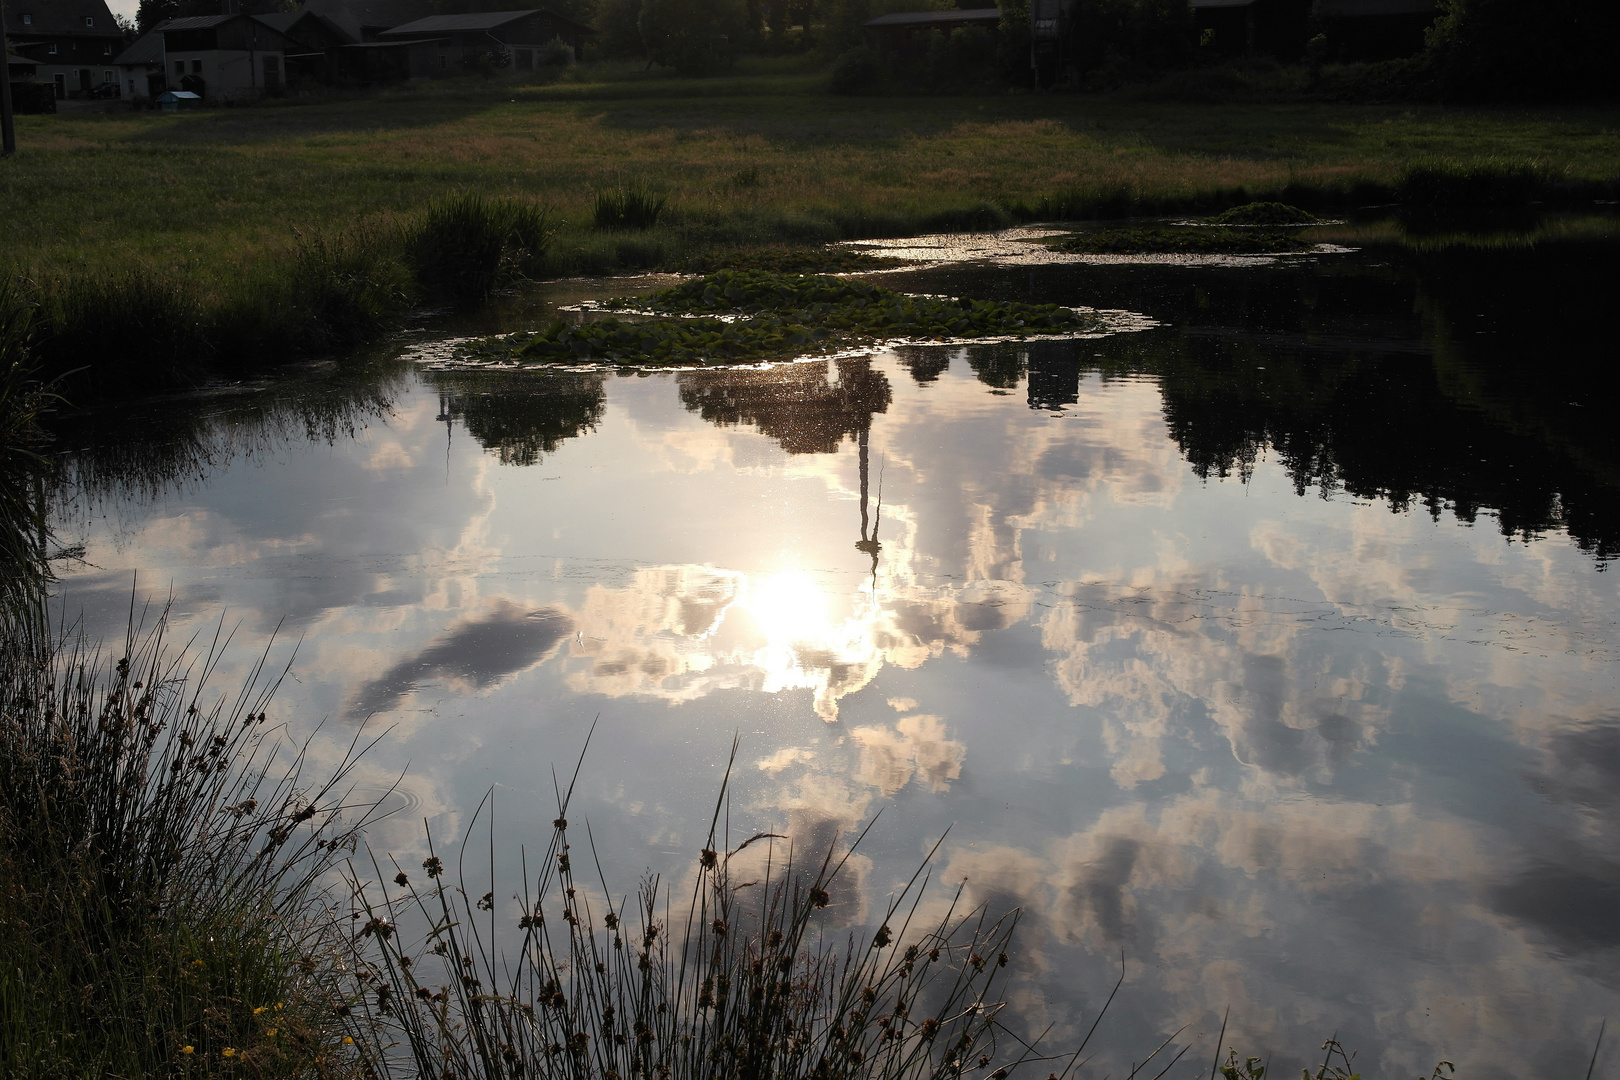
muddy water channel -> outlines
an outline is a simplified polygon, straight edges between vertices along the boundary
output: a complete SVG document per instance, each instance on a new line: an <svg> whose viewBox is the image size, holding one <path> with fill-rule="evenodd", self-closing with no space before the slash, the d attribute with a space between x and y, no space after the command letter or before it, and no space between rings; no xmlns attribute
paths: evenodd
<svg viewBox="0 0 1620 1080"><path fill-rule="evenodd" d="M880 816L829 910L832 925L864 925L949 827L934 867L940 903L958 883L993 908L1022 907L1013 1012L1061 1046L1085 1032L1125 962L1127 981L1098 1032L1095 1074L1123 1075L1170 1031L1195 1048L1170 1075L1205 1074L1225 1009L1229 1043L1289 1074L1336 1032L1368 1076L1416 1076L1448 1057L1466 1078L1583 1074L1602 1018L1620 1019L1620 566L1620 459L1614 425L1613 245L1553 244L1522 250L1377 248L1240 265L945 266L882 275L890 288L1125 309L1160 326L1089 340L918 347L771 369L623 373L438 371L395 355L65 424L59 532L82 556L59 563L63 603L99 634L120 631L131 591L172 602L187 635L225 626L295 664L279 697L281 717L329 756L364 722L387 737L368 756L364 782L376 794L405 772L373 844L410 867L422 859L421 823L453 842L493 786L502 873L550 831L553 763L569 767L598 716L571 818L589 819L611 887L630 893L643 866L689 881L734 732L742 738L729 813L733 838L773 830L815 850ZM409 339L534 323L538 308L628 288L565 282L509 302L474 326L427 328ZM1608 1048L1594 1075L1620 1075Z"/></svg>

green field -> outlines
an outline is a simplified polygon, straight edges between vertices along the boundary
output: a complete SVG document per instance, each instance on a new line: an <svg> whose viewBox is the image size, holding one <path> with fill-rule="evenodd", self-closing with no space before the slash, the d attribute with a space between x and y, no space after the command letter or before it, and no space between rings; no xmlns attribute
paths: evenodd
<svg viewBox="0 0 1620 1080"><path fill-rule="evenodd" d="M1074 95L848 98L826 94L823 75L801 61L753 60L728 77L674 79L628 65L588 64L549 85L469 79L355 95L285 100L261 108L19 117L19 155L0 164L0 264L42 271L135 264L217 280L293 245L295 230L325 231L411 213L437 197L459 190L528 195L554 207L564 222L552 251L557 272L641 265L717 248L912 233L1012 216L1043 217L1059 206L1070 216L1225 205L1269 194L1326 205L1388 190L1413 161L1529 161L1556 181L1612 183L1620 176L1620 108L1479 110L1310 103L1199 105ZM591 227L593 192L624 180L644 182L669 194L668 211L647 234L600 234Z"/></svg>

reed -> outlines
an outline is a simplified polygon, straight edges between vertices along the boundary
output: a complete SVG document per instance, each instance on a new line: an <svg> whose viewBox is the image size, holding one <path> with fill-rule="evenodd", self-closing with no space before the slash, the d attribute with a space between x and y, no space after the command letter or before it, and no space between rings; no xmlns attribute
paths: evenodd
<svg viewBox="0 0 1620 1080"><path fill-rule="evenodd" d="M548 210L519 199L490 199L477 192L466 192L433 202L405 232L406 257L422 293L430 302L441 298L462 309L482 304L500 285L528 273L535 273L543 263L551 237Z"/></svg>
<svg viewBox="0 0 1620 1080"><path fill-rule="evenodd" d="M600 230L646 230L655 226L665 208L668 196L663 193L656 193L639 182L622 182L613 186L597 190L594 197L593 218L595 227Z"/></svg>
<svg viewBox="0 0 1620 1080"><path fill-rule="evenodd" d="M1002 1080L1019 1066L1055 1060L1007 1024L1001 998L1018 914L963 908L960 893L933 919L920 914L928 874L921 868L889 902L875 933L842 937L826 925L826 913L843 886L841 873L853 848L806 854L781 835L760 833L733 845L721 823L726 798L724 781L690 891L678 900L657 875L644 877L634 899L615 902L592 843L578 851L569 840L569 789L559 792L552 838L536 872L525 861L519 908L495 900L508 886L451 879L433 848L420 873L392 864L394 887L354 885L365 919L359 968L368 972L370 992L356 1022L371 1068L380 1074L445 1077L566 1077L572 1080L766 1080L951 1080L972 1075ZM477 810L493 829L492 795ZM1049 1069L1066 1077L1078 1053ZM426 928L407 945L402 926Z"/></svg>
<svg viewBox="0 0 1620 1080"><path fill-rule="evenodd" d="M1476 209L1482 208L1511 209L1527 207L1550 187L1550 180L1536 163L1523 160L1488 159L1483 161L1460 163L1441 160L1418 161L1406 168L1396 186L1396 198L1405 207L1426 210Z"/></svg>
<svg viewBox="0 0 1620 1080"><path fill-rule="evenodd" d="M77 635L0 654L0 1072L9 1077L207 1075L235 1072L255 1076L338 1075L347 1067L333 1013L345 991L322 882L369 816L346 822L346 781L359 755L355 745L325 780L308 777L306 746L283 758L265 712L280 677L261 657L234 691L212 686L228 637L219 636L202 652L170 647L162 614L146 629L135 617L115 659Z"/></svg>
<svg viewBox="0 0 1620 1080"><path fill-rule="evenodd" d="M118 270L85 270L46 278L39 283L37 353L46 373L61 380L66 390L93 385L96 395L127 394L196 382L204 373L209 350L205 332L205 304L194 283L182 274L164 274L142 265Z"/></svg>
<svg viewBox="0 0 1620 1080"><path fill-rule="evenodd" d="M50 572L43 547L47 536L43 478L46 462L40 451L45 438L39 422L52 397L38 379L32 349L34 306L23 285L14 278L0 276L0 632L8 654L13 646L39 637L27 628L42 610Z"/></svg>

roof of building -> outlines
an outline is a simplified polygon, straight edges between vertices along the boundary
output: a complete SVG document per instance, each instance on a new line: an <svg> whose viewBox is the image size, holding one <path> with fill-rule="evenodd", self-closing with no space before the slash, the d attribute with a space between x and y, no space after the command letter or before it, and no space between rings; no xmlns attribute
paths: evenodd
<svg viewBox="0 0 1620 1080"><path fill-rule="evenodd" d="M868 20L863 25L869 27L934 25L999 22L1001 15L1000 8L982 8L977 9L891 13Z"/></svg>
<svg viewBox="0 0 1620 1080"><path fill-rule="evenodd" d="M538 9L431 16L386 31L379 36L386 37L425 34L490 31L537 14L551 14ZM565 22L572 22L557 16L551 16Z"/></svg>
<svg viewBox="0 0 1620 1080"><path fill-rule="evenodd" d="M240 17L236 15L214 15L212 16L199 16L183 17L166 20L154 27L154 31L163 32L206 29L216 27Z"/></svg>
<svg viewBox="0 0 1620 1080"><path fill-rule="evenodd" d="M326 15L306 8L295 12L285 12L254 16L258 21L293 41L301 40L299 27L303 24L306 28L312 22L344 44L353 44L361 38L358 28L352 29L338 24Z"/></svg>
<svg viewBox="0 0 1620 1080"><path fill-rule="evenodd" d="M5 31L11 37L26 40L32 37L75 35L116 36L122 32L104 0L11 0L5 7ZM85 26L86 17L92 20L92 26Z"/></svg>
<svg viewBox="0 0 1620 1080"><path fill-rule="evenodd" d="M8 66L37 66L37 62L33 60L14 54L6 53L6 61Z"/></svg>
<svg viewBox="0 0 1620 1080"><path fill-rule="evenodd" d="M302 10L317 13L358 41L367 30L386 30L419 20L437 13L433 0L306 0Z"/></svg>
<svg viewBox="0 0 1620 1080"><path fill-rule="evenodd" d="M162 35L154 30L149 32L138 39L115 58L113 62L118 65L138 66L143 65L162 65L164 58L164 41Z"/></svg>
<svg viewBox="0 0 1620 1080"><path fill-rule="evenodd" d="M1435 13L1438 7L1436 0L1314 0L1312 15L1325 18L1345 18L1393 15L1425 15Z"/></svg>

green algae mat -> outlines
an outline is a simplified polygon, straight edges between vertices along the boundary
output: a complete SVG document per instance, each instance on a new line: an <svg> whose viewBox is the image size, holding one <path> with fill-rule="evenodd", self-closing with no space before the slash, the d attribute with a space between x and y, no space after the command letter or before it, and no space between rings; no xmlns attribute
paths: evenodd
<svg viewBox="0 0 1620 1080"><path fill-rule="evenodd" d="M1052 244L1055 251L1076 254L1166 254L1233 255L1297 253L1312 251L1316 245L1289 232L1261 231L1255 229L1196 226L1184 228L1158 227L1107 229L1092 233L1077 234Z"/></svg>
<svg viewBox="0 0 1620 1080"><path fill-rule="evenodd" d="M609 316L576 324L558 320L540 331L474 340L458 348L457 360L535 364L588 363L692 366L757 362L845 350L892 340L947 340L1083 334L1103 329L1101 317L1061 306L906 294L858 280L758 270L724 270L680 283L645 297L609 301L601 307L637 316L633 321Z"/></svg>

